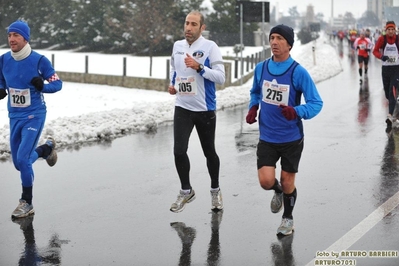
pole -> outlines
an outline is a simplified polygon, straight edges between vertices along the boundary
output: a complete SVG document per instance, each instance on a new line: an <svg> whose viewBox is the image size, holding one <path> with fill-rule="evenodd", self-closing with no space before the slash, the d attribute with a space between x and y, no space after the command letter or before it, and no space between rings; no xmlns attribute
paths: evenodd
<svg viewBox="0 0 399 266"><path fill-rule="evenodd" d="M243 43L243 3L240 3L240 33L241 57L241 70L240 85L244 84L243 83L243 46L244 48Z"/></svg>
<svg viewBox="0 0 399 266"><path fill-rule="evenodd" d="M265 57L265 32L264 28L265 20L265 2L262 2L262 60L265 59L266 55Z"/></svg>
<svg viewBox="0 0 399 266"><path fill-rule="evenodd" d="M316 56L315 52L316 48L316 40L314 40L314 45L312 47L313 61L314 65L316 65Z"/></svg>

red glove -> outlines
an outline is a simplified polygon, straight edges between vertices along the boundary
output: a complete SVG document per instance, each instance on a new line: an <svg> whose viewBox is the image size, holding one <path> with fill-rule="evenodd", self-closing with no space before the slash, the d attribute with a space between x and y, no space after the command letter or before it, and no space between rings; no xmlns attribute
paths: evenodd
<svg viewBox="0 0 399 266"><path fill-rule="evenodd" d="M248 112L247 116L246 117L246 121L248 124L252 124L258 121L256 119L257 115L258 105L253 105L255 106L252 106Z"/></svg>
<svg viewBox="0 0 399 266"><path fill-rule="evenodd" d="M281 111L284 117L288 120L293 120L297 118L297 114L295 110L292 106L279 105L280 108L282 108L282 111Z"/></svg>

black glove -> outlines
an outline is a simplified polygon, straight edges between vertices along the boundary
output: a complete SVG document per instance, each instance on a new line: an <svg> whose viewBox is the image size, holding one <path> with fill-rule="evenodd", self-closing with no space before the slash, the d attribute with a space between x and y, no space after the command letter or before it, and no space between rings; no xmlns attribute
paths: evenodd
<svg viewBox="0 0 399 266"><path fill-rule="evenodd" d="M42 91L44 84L44 82L42 78L40 77L34 77L31 81L31 82L35 87L38 91Z"/></svg>
<svg viewBox="0 0 399 266"><path fill-rule="evenodd" d="M370 52L370 49L366 49L366 52Z"/></svg>
<svg viewBox="0 0 399 266"><path fill-rule="evenodd" d="M358 50L361 48L358 46L355 48Z"/></svg>
<svg viewBox="0 0 399 266"><path fill-rule="evenodd" d="M7 93L5 89L0 89L0 100L5 98L7 95Z"/></svg>
<svg viewBox="0 0 399 266"><path fill-rule="evenodd" d="M389 59L389 57L385 55L381 57L381 60L385 62L385 61Z"/></svg>

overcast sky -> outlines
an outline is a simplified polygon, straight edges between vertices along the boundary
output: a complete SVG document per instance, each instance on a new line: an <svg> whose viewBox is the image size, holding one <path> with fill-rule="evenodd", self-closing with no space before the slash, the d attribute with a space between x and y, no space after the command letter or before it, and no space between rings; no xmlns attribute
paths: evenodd
<svg viewBox="0 0 399 266"><path fill-rule="evenodd" d="M367 9L367 0L356 0L356 5L353 5L351 1L345 0L305 0L301 1L293 0L269 0L270 6L279 6L279 11L284 13L288 13L288 9L297 5L297 9L300 13L305 12L308 5L311 4L314 6L314 10L315 14L319 13L323 13L326 21L328 21L331 16L331 7L333 1L334 13L334 18L341 14L342 16L347 12L351 12L355 18L359 18Z"/></svg>
<svg viewBox="0 0 399 266"><path fill-rule="evenodd" d="M332 1L334 5L334 18L341 14L342 16L348 11L352 13L355 18L359 18L367 9L367 0L356 0L356 6L351 1L345 0L301 0L302 1L294 0L267 0L263 2L270 2L270 11L273 7L278 5L279 12L283 12L284 15L288 15L288 9L297 6L297 9L300 14L305 13L308 5L311 4L314 6L314 10L315 14L320 13L324 13L324 20L328 22L331 16L331 5ZM204 4L206 6L210 6L212 1L206 0ZM262 2L259 0L251 0L256 1Z"/></svg>

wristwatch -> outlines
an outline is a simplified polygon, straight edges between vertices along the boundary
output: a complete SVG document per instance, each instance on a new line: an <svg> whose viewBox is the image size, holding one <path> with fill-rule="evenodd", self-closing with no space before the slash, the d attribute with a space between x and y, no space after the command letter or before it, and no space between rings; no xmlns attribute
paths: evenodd
<svg viewBox="0 0 399 266"><path fill-rule="evenodd" d="M204 69L204 65L202 64L200 64L197 70L197 73L199 73Z"/></svg>

